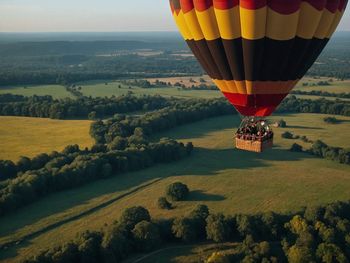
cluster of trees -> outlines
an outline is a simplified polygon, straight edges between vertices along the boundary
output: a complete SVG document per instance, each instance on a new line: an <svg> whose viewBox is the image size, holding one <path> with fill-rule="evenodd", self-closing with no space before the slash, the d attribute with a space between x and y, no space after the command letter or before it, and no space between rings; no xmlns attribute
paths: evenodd
<svg viewBox="0 0 350 263"><path fill-rule="evenodd" d="M310 99L298 99L294 95L286 98L278 108L277 112L282 113L317 113L328 114L339 115L350 116L350 102L344 101L340 101L336 100L334 101L323 99L312 100Z"/></svg>
<svg viewBox="0 0 350 263"><path fill-rule="evenodd" d="M325 120L323 121L329 124L337 124L341 122L341 121L334 117L326 117L322 120Z"/></svg>
<svg viewBox="0 0 350 263"><path fill-rule="evenodd" d="M149 252L163 245L176 242L180 243L197 242L207 240L219 243L227 241L236 242L235 249L217 252L209 258L207 262L289 262L293 263L324 262L347 262L350 258L350 202L338 202L324 206L309 207L296 213L280 214L269 212L252 215L224 215L220 213L210 213L208 207L199 204L189 215L170 219L152 220L148 211L142 207L133 207L125 210L118 221L97 232L85 232L79 235L75 240L55 248L44 251L27 260L26 263L43 262L86 262L86 258L91 262L119 262L132 254ZM216 258L227 261L211 261Z"/></svg>
<svg viewBox="0 0 350 263"><path fill-rule="evenodd" d="M134 96L129 94L127 95L117 97L113 96L109 98L105 97L91 98L93 97L80 97L77 99L54 99L50 96L37 96L27 97L16 95L7 94L1 95L0 93L0 115L7 116L18 116L37 117L57 119L74 118L100 118L115 115L113 114L132 112L142 110L148 111L167 107L173 104L177 100L173 98L169 99L158 96Z"/></svg>
<svg viewBox="0 0 350 263"><path fill-rule="evenodd" d="M304 151L302 146L296 143L295 143L291 146L290 150L296 152L304 152L323 158L344 164L350 164L350 149L346 149L339 147L335 147L329 146L320 140L313 142L310 140L306 138L308 137L303 136L302 139L305 142L313 143L311 147L311 148L308 149Z"/></svg>
<svg viewBox="0 0 350 263"><path fill-rule="evenodd" d="M340 93L335 93L323 91L311 90L313 91L292 90L290 94L297 95L307 95L316 96L327 97L344 98L350 98L350 93L344 93L346 92Z"/></svg>
<svg viewBox="0 0 350 263"><path fill-rule="evenodd" d="M80 150L78 146L68 146L62 153L54 152L49 155L44 154L32 159L26 158L25 162L18 163L13 170L9 169L9 165L1 163L3 170L8 171L6 176L14 178L0 182L0 215L5 214L51 193L76 187L103 178L107 178L111 176L130 171L139 170L153 165L157 163L169 162L178 160L190 154L193 148L192 144L186 146L182 143L168 139L163 139L155 143L137 140L135 135L135 140L127 145L123 151L113 150L107 149L105 145L96 145L90 150ZM25 168L20 165L25 163ZM13 177L16 170L17 174Z"/></svg>
<svg viewBox="0 0 350 263"><path fill-rule="evenodd" d="M215 99L205 100L191 99L176 102L176 100L173 105L157 111L147 113L141 116L133 116L117 115L106 121L97 121L91 125L90 133L97 143L106 143L110 145L117 145L122 148L117 147L118 149L122 149L124 144L124 138L132 136L136 128L141 128L144 135L149 136L157 132L162 131L184 124L189 123L211 117L228 114L234 114L235 112L232 106L224 99Z"/></svg>
<svg viewBox="0 0 350 263"><path fill-rule="evenodd" d="M312 147L308 150L308 152L319 157L346 164L350 164L350 149L346 149L338 147L333 147L329 146L320 140L318 140L313 143Z"/></svg>

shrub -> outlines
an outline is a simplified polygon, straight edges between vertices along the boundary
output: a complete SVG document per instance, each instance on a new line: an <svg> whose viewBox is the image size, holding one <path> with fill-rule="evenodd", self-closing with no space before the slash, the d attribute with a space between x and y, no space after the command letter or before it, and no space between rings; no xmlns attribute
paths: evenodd
<svg viewBox="0 0 350 263"><path fill-rule="evenodd" d="M157 226L153 223L146 221L140 221L142 222L138 223L132 231L135 242L136 240L136 245L139 251L146 252L150 251L156 247L161 243L161 238Z"/></svg>
<svg viewBox="0 0 350 263"><path fill-rule="evenodd" d="M160 197L158 200L158 207L161 209L165 209L169 210L172 209L172 204L165 198L167 197Z"/></svg>
<svg viewBox="0 0 350 263"><path fill-rule="evenodd" d="M303 152L303 147L300 145L296 143L295 143L291 146L290 151L295 152Z"/></svg>
<svg viewBox="0 0 350 263"><path fill-rule="evenodd" d="M336 118L334 117L326 117L322 120L325 120L323 121L329 124L337 124L341 122Z"/></svg>
<svg viewBox="0 0 350 263"><path fill-rule="evenodd" d="M281 137L287 139L293 139L294 137L292 133L287 131L283 133L282 133Z"/></svg>
<svg viewBox="0 0 350 263"><path fill-rule="evenodd" d="M277 122L278 126L279 127L283 128L287 127L286 121L282 119Z"/></svg>
<svg viewBox="0 0 350 263"><path fill-rule="evenodd" d="M187 197L189 193L189 189L188 189L187 185L184 184L180 182L176 182L174 183L169 185L166 190L166 194L171 200L178 201L185 200Z"/></svg>
<svg viewBox="0 0 350 263"><path fill-rule="evenodd" d="M147 209L144 208L140 206L134 206L136 207L131 207L125 210L121 216L120 220L122 224L126 225L128 228L133 229L137 223L141 222L142 221L150 221L150 215Z"/></svg>

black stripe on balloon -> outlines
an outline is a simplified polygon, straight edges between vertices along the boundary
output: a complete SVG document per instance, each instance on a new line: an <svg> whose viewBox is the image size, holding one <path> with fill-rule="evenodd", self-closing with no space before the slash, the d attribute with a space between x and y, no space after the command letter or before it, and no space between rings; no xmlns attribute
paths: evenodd
<svg viewBox="0 0 350 263"><path fill-rule="evenodd" d="M257 40L250 40L239 38L232 40L224 40L220 38L215 40L207 41L203 39L198 41L190 40L186 41L192 50L197 50L193 53L203 66L211 78L222 80L233 80L240 81L244 80L253 81L283 81L300 79L312 65L325 47L329 39L304 39L297 37L293 39L284 41L265 38Z"/></svg>

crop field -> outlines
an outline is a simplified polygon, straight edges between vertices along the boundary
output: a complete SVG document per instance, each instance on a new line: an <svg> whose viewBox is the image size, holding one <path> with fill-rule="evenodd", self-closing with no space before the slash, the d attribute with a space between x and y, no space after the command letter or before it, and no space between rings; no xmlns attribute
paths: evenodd
<svg viewBox="0 0 350 263"><path fill-rule="evenodd" d="M154 218L173 217L189 213L199 203L206 204L212 211L229 213L255 213L272 210L277 212L296 211L307 205L323 204L337 200L348 200L350 195L348 190L350 186L350 167L330 161L313 157L304 153L293 153L288 150L294 141L302 144L300 140L281 139L281 133L288 131L300 136L305 135L311 140L320 139L332 146L350 147L348 132L350 128L350 118L337 116L343 122L335 125L325 124L322 119L328 115L308 114L293 114L273 117L272 121L283 119L287 121L288 128L275 128L275 148L262 154L243 152L233 148L233 133L241 120L236 116L226 116L210 119L176 128L158 135L156 139L163 137L171 137L185 142L192 141L196 148L191 157L174 163L160 165L144 170L117 176L75 189L51 195L16 212L0 219L0 243L21 239L27 235L39 231L37 235L6 251L0 258L15 262L37 251L74 238L77 232L99 229L117 219L125 208L136 205L147 207ZM175 210L160 210L155 202L162 196L167 185L176 181L180 181L188 185L191 191L188 201L174 203ZM83 213L93 208L93 212ZM303 144L306 148L311 145ZM48 227L56 223L55 227ZM45 227L49 228L41 232Z"/></svg>
<svg viewBox="0 0 350 263"><path fill-rule="evenodd" d="M77 144L82 147L90 147L93 143L93 141L89 134L90 121L82 120L56 120L36 118L16 117L6 117L0 116L0 159L7 159L17 161L20 156L32 157L41 153L49 153L52 151L60 151L64 149L64 147L70 144Z"/></svg>
<svg viewBox="0 0 350 263"><path fill-rule="evenodd" d="M57 85L32 85L34 86L30 86L22 87L24 86L2 87L0 89L0 94L4 94L9 93L18 95L29 96L37 95L39 96L50 95L54 98L58 99L63 98L75 98L70 94L72 93L67 92L65 88L63 86Z"/></svg>

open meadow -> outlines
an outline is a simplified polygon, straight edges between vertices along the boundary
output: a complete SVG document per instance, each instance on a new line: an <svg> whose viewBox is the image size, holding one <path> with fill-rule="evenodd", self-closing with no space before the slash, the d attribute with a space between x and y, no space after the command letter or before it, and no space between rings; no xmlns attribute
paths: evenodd
<svg viewBox="0 0 350 263"><path fill-rule="evenodd" d="M14 262L42 249L51 247L74 238L77 232L97 230L117 219L125 208L136 205L145 206L155 218L168 218L186 214L200 203L206 204L213 211L229 213L255 213L272 210L278 212L296 211L307 205L323 204L337 200L350 200L349 190L350 184L350 170L349 166L314 157L304 153L295 153L288 150L294 141L302 144L300 140L281 139L281 132L288 131L300 136L305 135L311 140L320 139L332 146L350 147L347 133L350 129L350 118L337 116L343 122L335 125L325 124L322 119L327 115L313 114L290 114L292 115L274 116L272 120L285 119L289 127L285 128L275 128L275 148L263 154L243 152L233 148L233 134L241 120L236 116L226 116L209 119L195 123L178 127L158 135L155 139L162 137L171 137L185 142L192 141L196 148L191 157L174 163L160 165L140 171L124 174L64 192L53 194L14 213L0 218L0 244L11 241L15 241L34 233L34 235L2 253L2 258ZM188 185L191 191L188 201L175 203L175 210L160 210L157 206L157 199L162 196L167 185L176 181L180 181Z"/></svg>
<svg viewBox="0 0 350 263"><path fill-rule="evenodd" d="M107 80L105 81L90 81L77 83L76 85L82 87L81 91L84 96L101 97L121 96L130 93L138 96L147 95L160 95L166 97L191 98L215 98L223 96L218 90L186 90L176 87L142 88L131 85L126 85L120 82L113 80ZM25 88L21 86L16 86L8 88L0 88L0 94L8 93L29 96L36 95L41 96L46 95L50 95L54 98L58 99L67 98L73 98L75 97L62 86L58 85L33 85ZM333 93L349 93L350 81L346 80L342 81L333 79L329 86L318 85L317 83L321 81L329 81L329 78L314 78L306 77L297 84L295 90L308 91L321 91ZM197 86L201 84L200 78L206 81L202 84L210 85L214 85L208 76L204 76L181 77L167 78L158 78L148 79L152 84L157 80L173 84L178 83L190 87L193 85ZM297 95L297 97L307 99L317 99L323 97L317 96L301 95ZM331 97L326 97L327 99L334 100L337 98ZM308 83L308 86L303 86L303 83ZM350 99L341 99L349 101Z"/></svg>
<svg viewBox="0 0 350 263"><path fill-rule="evenodd" d="M91 122L86 120L55 120L38 118L16 117L0 116L0 159L17 161L20 156L34 157L36 155L42 153L49 153L52 151L59 151L63 150L65 146L72 144L77 144L82 148L92 146L93 141L89 134L89 130Z"/></svg>
<svg viewBox="0 0 350 263"><path fill-rule="evenodd" d="M38 96L42 96L49 95L56 99L69 98L74 98L71 93L68 92L63 86L59 85L31 85L27 86L20 86L4 87L0 87L0 94L4 94L9 93L17 95L30 96L36 95Z"/></svg>

